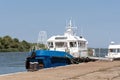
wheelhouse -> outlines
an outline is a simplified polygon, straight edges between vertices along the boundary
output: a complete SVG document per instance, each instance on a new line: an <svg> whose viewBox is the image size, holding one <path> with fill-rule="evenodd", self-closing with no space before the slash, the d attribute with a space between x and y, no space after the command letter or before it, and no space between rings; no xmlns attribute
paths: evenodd
<svg viewBox="0 0 120 80"><path fill-rule="evenodd" d="M114 58L120 58L120 44L116 44L112 42L111 43L108 48L108 53L107 57Z"/></svg>

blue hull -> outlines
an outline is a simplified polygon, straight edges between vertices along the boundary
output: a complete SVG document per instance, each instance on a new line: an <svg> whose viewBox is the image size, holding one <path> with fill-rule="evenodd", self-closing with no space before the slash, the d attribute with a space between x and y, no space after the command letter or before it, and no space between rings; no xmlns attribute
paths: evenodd
<svg viewBox="0 0 120 80"><path fill-rule="evenodd" d="M26 59L26 69L28 69L28 70L32 68L38 69L45 68L54 67L58 66L62 66L66 65L71 64L71 59L74 57L72 56L68 53L60 51L56 51L42 50L36 50L31 52L30 52L28 57ZM35 63L37 64L34 64Z"/></svg>

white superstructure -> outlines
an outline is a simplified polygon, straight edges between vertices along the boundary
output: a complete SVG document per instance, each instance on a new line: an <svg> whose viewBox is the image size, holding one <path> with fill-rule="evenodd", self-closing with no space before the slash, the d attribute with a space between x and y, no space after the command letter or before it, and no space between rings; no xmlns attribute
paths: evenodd
<svg viewBox="0 0 120 80"><path fill-rule="evenodd" d="M47 41L47 43L49 50L64 51L69 53L73 56L77 58L78 57L87 57L88 56L87 47L88 41L84 38L81 36L76 36L75 32L74 32L73 28L76 28L72 26L71 19L70 22L64 34L65 35L58 35L50 37Z"/></svg>
<svg viewBox="0 0 120 80"><path fill-rule="evenodd" d="M118 58L120 58L120 44L116 44L113 42L112 41L108 48L108 53L106 57L109 58L113 59Z"/></svg>

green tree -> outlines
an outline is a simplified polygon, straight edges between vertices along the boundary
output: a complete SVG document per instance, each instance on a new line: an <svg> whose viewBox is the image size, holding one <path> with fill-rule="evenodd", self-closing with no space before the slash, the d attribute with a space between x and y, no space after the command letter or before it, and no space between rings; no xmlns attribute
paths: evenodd
<svg viewBox="0 0 120 80"><path fill-rule="evenodd" d="M16 38L14 38L13 41L17 43L19 43L19 40Z"/></svg>
<svg viewBox="0 0 120 80"><path fill-rule="evenodd" d="M3 37L2 41L2 45L3 44L5 49L11 48L10 47L10 45L13 41L11 37L7 35L8 36Z"/></svg>
<svg viewBox="0 0 120 80"><path fill-rule="evenodd" d="M8 36L0 37L0 51L5 52L11 52L15 51L20 52L18 51L22 52L25 51L29 51L31 46L36 45L36 43L33 44L28 42L24 40L23 41L19 41L19 39L15 38L11 38L11 37L7 35ZM40 47L43 47L45 45L40 45Z"/></svg>
<svg viewBox="0 0 120 80"><path fill-rule="evenodd" d="M23 47L24 48L28 50L29 48L30 50L30 45L27 41L23 40L21 43Z"/></svg>

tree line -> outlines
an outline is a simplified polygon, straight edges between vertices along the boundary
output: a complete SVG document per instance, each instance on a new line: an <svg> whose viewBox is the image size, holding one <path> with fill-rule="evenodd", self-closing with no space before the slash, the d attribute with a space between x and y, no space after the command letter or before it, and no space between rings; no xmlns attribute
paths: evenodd
<svg viewBox="0 0 120 80"><path fill-rule="evenodd" d="M24 40L20 41L18 40L20 39L14 38L13 38L7 35L8 36L0 37L0 52L28 52L32 46L36 45L36 43L30 43ZM43 48L46 47L42 44L39 45Z"/></svg>
<svg viewBox="0 0 120 80"><path fill-rule="evenodd" d="M24 40L23 41L19 41L19 39L15 38L11 38L11 37L7 35L8 36L0 37L0 52L22 52L27 51L31 48L30 47L32 44Z"/></svg>

